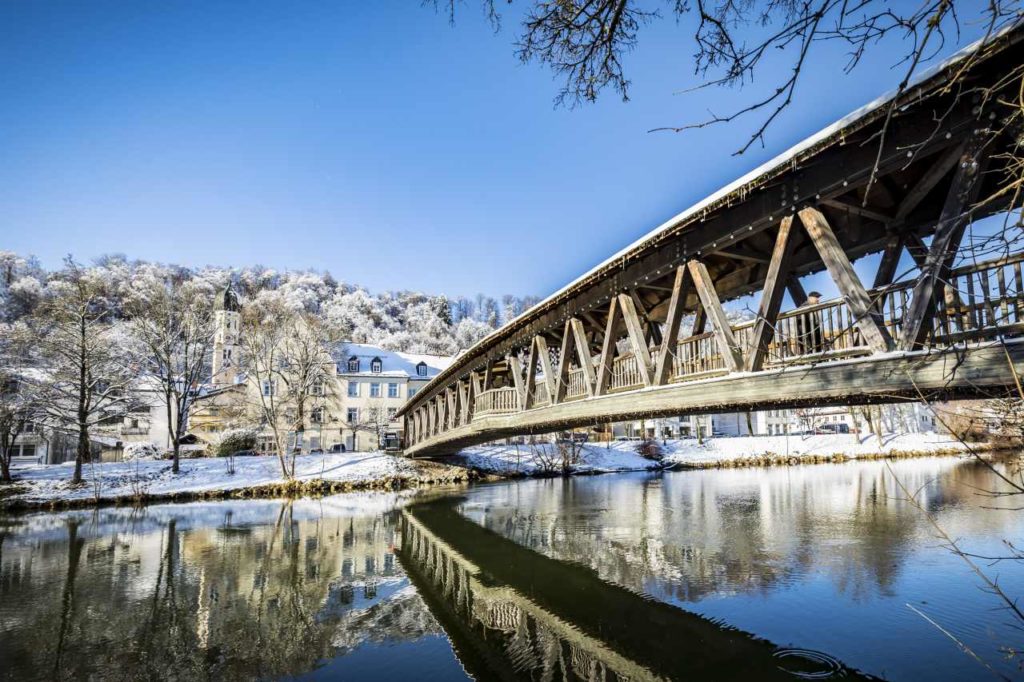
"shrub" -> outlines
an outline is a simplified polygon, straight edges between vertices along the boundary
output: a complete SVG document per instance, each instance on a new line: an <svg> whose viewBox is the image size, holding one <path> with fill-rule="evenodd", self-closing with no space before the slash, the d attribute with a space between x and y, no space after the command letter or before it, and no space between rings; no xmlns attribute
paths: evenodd
<svg viewBox="0 0 1024 682"><path fill-rule="evenodd" d="M656 439L647 439L640 442L635 450L643 457L650 460L659 461L663 458L663 451L661 446Z"/></svg>
<svg viewBox="0 0 1024 682"><path fill-rule="evenodd" d="M159 458L161 454L161 450L154 444L150 442L138 442L136 443L130 443L125 446L123 456L124 461L146 460Z"/></svg>
<svg viewBox="0 0 1024 682"><path fill-rule="evenodd" d="M222 433L215 445L214 454L218 457L227 457L239 451L248 450L252 450L256 447L257 439L256 431L249 429L233 429Z"/></svg>

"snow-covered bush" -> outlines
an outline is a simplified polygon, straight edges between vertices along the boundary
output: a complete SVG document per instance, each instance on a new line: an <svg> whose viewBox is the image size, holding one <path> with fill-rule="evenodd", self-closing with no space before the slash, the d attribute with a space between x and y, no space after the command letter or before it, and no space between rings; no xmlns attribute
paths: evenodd
<svg viewBox="0 0 1024 682"><path fill-rule="evenodd" d="M128 443L124 448L123 459L127 461L158 459L161 455L161 450L155 444L148 442Z"/></svg>
<svg viewBox="0 0 1024 682"><path fill-rule="evenodd" d="M218 457L226 457L232 455L237 452L247 450L252 450L256 447L257 439L257 434L255 430L246 428L240 428L223 431L213 444L213 453Z"/></svg>
<svg viewBox="0 0 1024 682"><path fill-rule="evenodd" d="M663 451L661 446L656 439L647 439L642 441L638 444L636 449L638 454L643 457L650 460L659 461L663 458Z"/></svg>

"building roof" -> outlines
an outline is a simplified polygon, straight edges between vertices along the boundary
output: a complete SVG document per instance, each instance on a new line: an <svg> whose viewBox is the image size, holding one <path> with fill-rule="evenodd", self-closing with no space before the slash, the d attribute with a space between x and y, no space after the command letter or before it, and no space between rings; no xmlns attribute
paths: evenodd
<svg viewBox="0 0 1024 682"><path fill-rule="evenodd" d="M364 344L345 343L338 346L332 355L338 364L339 375L377 377L383 376L394 377L425 378L418 374L417 368L421 363L427 366L426 378L433 378L452 363L454 358L423 354L415 354L386 350L376 346ZM360 359L360 372L347 372L347 362L352 356ZM378 357L382 363L381 372L370 372L371 362Z"/></svg>

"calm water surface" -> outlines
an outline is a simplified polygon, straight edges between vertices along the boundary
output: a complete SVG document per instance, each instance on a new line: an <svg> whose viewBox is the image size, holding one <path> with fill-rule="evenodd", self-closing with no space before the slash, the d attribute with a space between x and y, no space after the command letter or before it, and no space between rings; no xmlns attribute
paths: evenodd
<svg viewBox="0 0 1024 682"><path fill-rule="evenodd" d="M1018 660L1005 652L1021 648L1021 631L965 563L944 548L924 513L903 499L892 474L921 495L925 508L944 530L978 555L1004 554L1003 540L1019 541L1024 525L1019 501L983 498L977 490L997 488L994 475L976 462L947 458L881 462L766 469L717 470L519 481L443 492L345 495L320 500L217 502L0 517L0 679L362 679L401 680L516 679L791 679L828 677L953 680L1019 676ZM1024 568L1006 562L985 568L1010 596L1024 596ZM971 649L991 670L958 648L951 635Z"/></svg>

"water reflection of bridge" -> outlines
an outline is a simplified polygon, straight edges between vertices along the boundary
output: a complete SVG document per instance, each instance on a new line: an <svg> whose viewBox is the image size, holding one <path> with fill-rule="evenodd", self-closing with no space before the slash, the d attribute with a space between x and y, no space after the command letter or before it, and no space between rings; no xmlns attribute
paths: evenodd
<svg viewBox="0 0 1024 682"><path fill-rule="evenodd" d="M479 679L517 679L522 678L606 680L635 679L793 679L779 668L774 645L601 580L591 569L544 557L462 517L451 501L442 500L409 507L401 512L399 560L450 637L465 667Z"/></svg>

